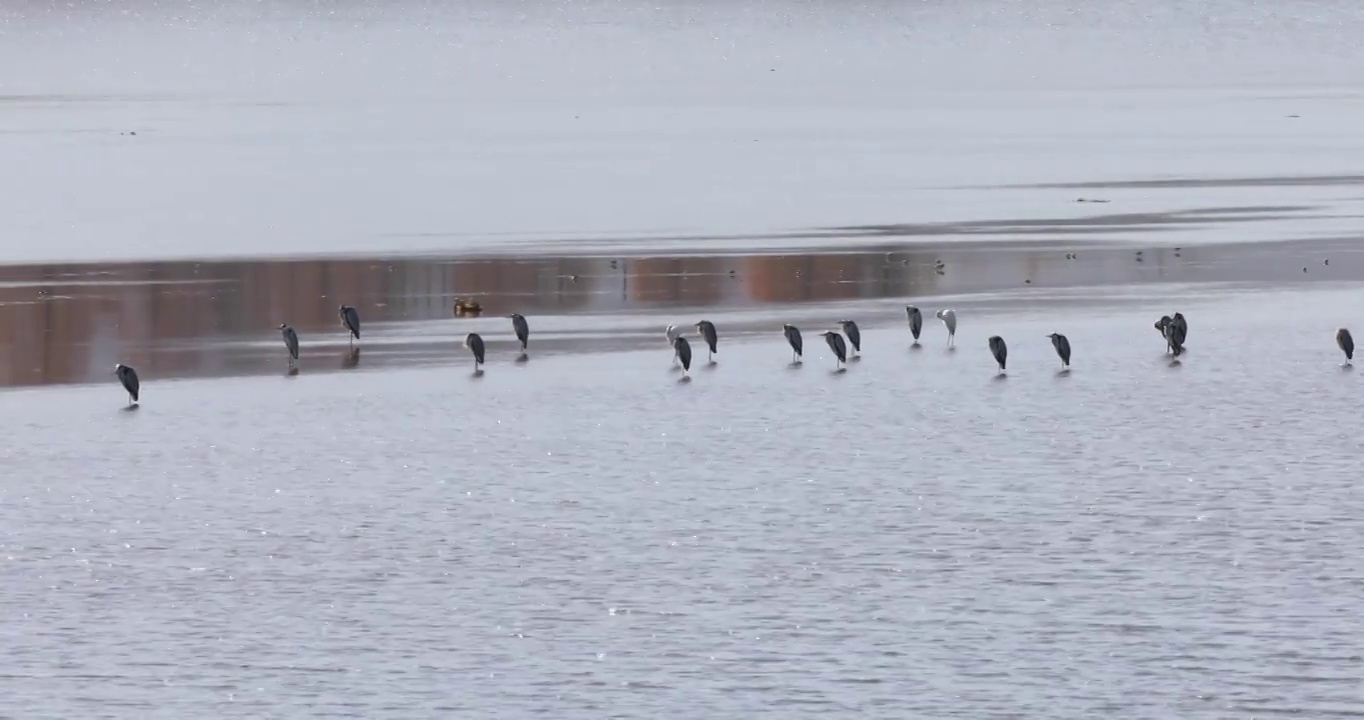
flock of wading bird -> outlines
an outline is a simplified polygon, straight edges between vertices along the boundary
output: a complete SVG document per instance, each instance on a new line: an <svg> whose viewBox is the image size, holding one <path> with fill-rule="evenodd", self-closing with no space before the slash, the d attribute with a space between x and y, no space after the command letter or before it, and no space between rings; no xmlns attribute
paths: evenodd
<svg viewBox="0 0 1364 720"><path fill-rule="evenodd" d="M848 342L855 356L860 352L860 331L855 321L842 319L839 323L842 333L832 330L821 333L836 359L836 368L841 370L848 360ZM1166 342L1166 352L1177 358L1183 353L1188 331L1187 322L1180 312L1156 320L1154 326ZM664 333L673 350L673 363L681 365L685 378L692 364L692 350L687 337L674 325L668 325ZM118 363L114 372L128 393L130 407L139 401L140 381L134 368ZM355 307L340 305L339 315L351 343L360 338L360 317ZM718 351L718 335L715 325L706 319L695 323L695 329L706 344L709 362ZM520 346L521 360L526 357L529 340L529 326L524 316L513 313L508 316ZM794 325L784 324L782 331L793 352L792 365L800 364L804 349L801 331ZM472 353L476 373L485 362L485 342L478 333L468 333L462 345ZM288 353L288 362L291 369L299 357L299 340L295 329L282 323L279 328ZM1000 375L1006 372L1008 349L1003 337L995 335L988 338L988 347L997 363ZM1070 367L1071 347L1066 335L1051 332L1048 336L1060 360L1063 371ZM957 317L954 309L942 309L935 314L948 332L948 347L954 347ZM909 329L917 347L923 327L923 315L918 307L906 306ZM1346 364L1352 363L1354 343L1349 329L1338 328L1334 339L1346 357ZM481 314L482 308L478 303L456 299L455 314L460 316Z"/></svg>

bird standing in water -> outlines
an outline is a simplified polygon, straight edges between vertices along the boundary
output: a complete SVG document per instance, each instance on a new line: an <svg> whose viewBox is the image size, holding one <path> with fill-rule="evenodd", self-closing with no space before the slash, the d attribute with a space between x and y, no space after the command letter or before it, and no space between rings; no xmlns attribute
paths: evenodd
<svg viewBox="0 0 1364 720"><path fill-rule="evenodd" d="M854 354L860 354L860 331L855 321L849 320L843 320L839 323L852 346Z"/></svg>
<svg viewBox="0 0 1364 720"><path fill-rule="evenodd" d="M782 330L787 340L793 351L793 357L792 364L798 364L803 354L803 340L800 332L798 328L789 324L784 324Z"/></svg>
<svg viewBox="0 0 1364 720"><path fill-rule="evenodd" d="M678 335L673 342L676 357L680 360L684 371L684 376L687 376L691 364L692 354L689 342L684 336Z"/></svg>
<svg viewBox="0 0 1364 720"><path fill-rule="evenodd" d="M954 341L957 324L957 319L955 311L951 309L945 309L937 311L936 317L942 321L949 333L949 347L954 346Z"/></svg>
<svg viewBox="0 0 1364 720"><path fill-rule="evenodd" d="M1338 346L1344 353L1347 359L1346 365L1350 365L1352 361L1354 347L1354 343L1350 331L1345 328L1338 328L1336 335L1336 341Z"/></svg>
<svg viewBox="0 0 1364 720"><path fill-rule="evenodd" d="M135 370L131 367L120 364L116 364L115 369L115 374L124 388L127 392L129 396L129 407L138 404L140 384L138 376Z"/></svg>
<svg viewBox="0 0 1364 720"><path fill-rule="evenodd" d="M279 326L288 354L289 360L289 366L293 367L295 362L299 356L299 344L297 335L293 328L283 323Z"/></svg>
<svg viewBox="0 0 1364 720"><path fill-rule="evenodd" d="M1049 337L1057 353L1061 360L1063 369L1067 369L1069 365L1071 353L1070 343L1064 335L1057 333L1050 333Z"/></svg>
<svg viewBox="0 0 1364 720"><path fill-rule="evenodd" d="M707 320L703 320L696 323L695 327L706 343L708 348L708 361L713 363L713 355L718 353L717 347L718 337L716 329L713 323Z"/></svg>
<svg viewBox="0 0 1364 720"><path fill-rule="evenodd" d="M920 309L914 306L906 306L906 310L908 318L909 327L914 340L917 346L922 328L923 318Z"/></svg>
<svg viewBox="0 0 1364 720"><path fill-rule="evenodd" d="M1005 373L1007 362L1007 345L1001 336L991 336L988 340L988 346L994 358L998 364L999 374Z"/></svg>
<svg viewBox="0 0 1364 720"><path fill-rule="evenodd" d="M521 315L513 312L509 317L512 321L515 334L521 345L521 353L526 353L528 346L528 337L529 333L527 320Z"/></svg>
<svg viewBox="0 0 1364 720"><path fill-rule="evenodd" d="M339 306L339 315L343 324L349 330L351 344L360 338L360 319L357 310L353 307L346 305Z"/></svg>
<svg viewBox="0 0 1364 720"><path fill-rule="evenodd" d="M485 347L484 342L480 335L476 333L469 333L464 342L464 347L470 350L474 357L475 361L475 371L477 372L484 363L485 357Z"/></svg>
<svg viewBox="0 0 1364 720"><path fill-rule="evenodd" d="M847 358L846 345L842 335L833 331L827 331L822 334L831 350L834 352L836 359L836 368L841 366L846 363Z"/></svg>

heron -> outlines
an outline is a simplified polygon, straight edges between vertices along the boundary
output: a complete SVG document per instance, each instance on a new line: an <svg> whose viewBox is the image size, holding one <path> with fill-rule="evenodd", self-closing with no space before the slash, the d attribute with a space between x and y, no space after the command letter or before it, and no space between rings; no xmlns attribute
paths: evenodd
<svg viewBox="0 0 1364 720"><path fill-rule="evenodd" d="M480 335L476 333L469 333L464 342L464 347L471 351L475 360L475 371L478 371L480 366L484 364L485 354L485 347L484 342Z"/></svg>
<svg viewBox="0 0 1364 720"><path fill-rule="evenodd" d="M1167 346L1174 357L1178 357L1183 351L1183 340L1176 323L1173 320L1164 326L1163 333L1167 342Z"/></svg>
<svg viewBox="0 0 1364 720"><path fill-rule="evenodd" d="M956 327L957 323L956 314L953 309L945 309L937 311L936 317L942 321L949 333L949 347L954 346L954 340Z"/></svg>
<svg viewBox="0 0 1364 720"><path fill-rule="evenodd" d="M689 371L692 355L690 345L687 339L683 336L679 334L673 342L676 357L680 359L684 372L685 377Z"/></svg>
<svg viewBox="0 0 1364 720"><path fill-rule="evenodd" d="M1071 349L1069 341L1064 335L1057 333L1052 333L1048 335L1057 353L1061 360L1063 369L1068 368L1071 354Z"/></svg>
<svg viewBox="0 0 1364 720"><path fill-rule="evenodd" d="M1178 334L1179 343L1181 347L1186 343L1188 326L1184 317L1180 312L1175 312L1170 320L1176 327Z"/></svg>
<svg viewBox="0 0 1364 720"><path fill-rule="evenodd" d="M360 319L357 310L353 307L342 304L339 308L339 314L344 325L348 330L351 336L350 339L351 343L360 338Z"/></svg>
<svg viewBox="0 0 1364 720"><path fill-rule="evenodd" d="M839 333L832 331L827 331L822 334L830 348L834 353L836 357L836 367L840 367L847 361L847 349L843 337Z"/></svg>
<svg viewBox="0 0 1364 720"><path fill-rule="evenodd" d="M713 323L707 320L703 320L696 323L695 327L706 343L708 348L708 361L713 363L713 355L718 353L717 347L718 339L716 328Z"/></svg>
<svg viewBox="0 0 1364 720"><path fill-rule="evenodd" d="M860 331L855 321L849 320L843 320L839 323L852 346L855 354L860 352Z"/></svg>
<svg viewBox="0 0 1364 720"><path fill-rule="evenodd" d="M521 351L523 354L527 351L528 345L528 337L529 333L527 321L523 316L517 313L512 313L509 317L512 321L515 334L521 345Z"/></svg>
<svg viewBox="0 0 1364 720"><path fill-rule="evenodd" d="M920 309L914 306L906 306L906 310L908 318L909 327L916 345L917 345L922 329L923 318Z"/></svg>
<svg viewBox="0 0 1364 720"><path fill-rule="evenodd" d="M790 324L784 324L782 328L784 334L789 344L793 350L793 359L792 364L798 364L803 353L803 340L800 332L798 328Z"/></svg>
<svg viewBox="0 0 1364 720"><path fill-rule="evenodd" d="M665 336L670 346L674 348L673 364L675 367L678 363L678 355L676 349L676 340L681 334L681 332L675 325L669 324L665 330Z"/></svg>
<svg viewBox="0 0 1364 720"><path fill-rule="evenodd" d="M988 340L988 345L991 352L999 367L999 374L1005 373L1007 362L1007 345L1001 336L991 336Z"/></svg>
<svg viewBox="0 0 1364 720"><path fill-rule="evenodd" d="M139 402L139 392L140 384L138 376L134 368L121 364L116 364L115 369L115 374L129 395L129 408Z"/></svg>
<svg viewBox="0 0 1364 720"><path fill-rule="evenodd" d="M1344 353L1347 359L1347 365L1351 364L1353 355L1354 343L1350 331L1345 328L1339 328L1336 333L1336 341L1338 346Z"/></svg>
<svg viewBox="0 0 1364 720"><path fill-rule="evenodd" d="M1167 342L1167 352L1172 352L1173 348L1170 342L1170 335L1168 331L1173 322L1171 317L1167 315L1163 315L1153 326Z"/></svg>
<svg viewBox="0 0 1364 720"><path fill-rule="evenodd" d="M284 343L286 346L289 358L289 366L293 368L294 362L299 358L299 346L297 334L294 329L286 324L281 323L279 327Z"/></svg>

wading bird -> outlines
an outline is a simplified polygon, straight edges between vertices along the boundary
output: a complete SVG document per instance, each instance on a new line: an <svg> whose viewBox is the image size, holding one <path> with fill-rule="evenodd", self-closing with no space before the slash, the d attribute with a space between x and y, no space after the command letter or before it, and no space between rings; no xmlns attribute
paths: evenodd
<svg viewBox="0 0 1364 720"><path fill-rule="evenodd" d="M350 340L352 344L356 340L360 339L360 319L358 313L354 307L344 305L339 306L339 315L343 324L348 330L351 336Z"/></svg>
<svg viewBox="0 0 1364 720"><path fill-rule="evenodd" d="M1174 352L1170 340L1171 335L1169 330L1172 324L1172 319L1167 315L1160 318L1153 326L1167 342L1167 352Z"/></svg>
<svg viewBox="0 0 1364 720"><path fill-rule="evenodd" d="M1167 344L1167 347L1174 357L1178 357L1183 352L1183 344L1182 337L1175 322L1172 321L1165 324L1163 331Z"/></svg>
<svg viewBox="0 0 1364 720"><path fill-rule="evenodd" d="M842 320L840 324L844 333L852 345L854 353L860 353L860 331L855 321L849 320Z"/></svg>
<svg viewBox="0 0 1364 720"><path fill-rule="evenodd" d="M842 337L839 333L832 331L827 331L822 334L830 348L834 352L837 362L835 367L841 367L847 360L846 345Z"/></svg>
<svg viewBox="0 0 1364 720"><path fill-rule="evenodd" d="M484 342L480 335L476 333L469 333L464 342L464 347L470 350L474 357L475 361L475 372L484 364L485 354L485 347Z"/></svg>
<svg viewBox="0 0 1364 720"><path fill-rule="evenodd" d="M906 310L908 318L909 327L916 345L917 344L921 334L923 318L920 309L914 306L906 306Z"/></svg>
<svg viewBox="0 0 1364 720"><path fill-rule="evenodd" d="M1352 363L1354 344L1350 331L1345 328L1338 328L1336 335L1336 341L1338 346L1344 353L1347 359L1347 365Z"/></svg>
<svg viewBox="0 0 1364 720"><path fill-rule="evenodd" d="M991 336L988 340L988 345L991 352L999 367L999 374L1005 373L1007 362L1007 346L1004 340L999 336Z"/></svg>
<svg viewBox="0 0 1364 720"><path fill-rule="evenodd" d="M523 354L527 351L528 345L528 337L529 333L527 321L522 315L515 313L508 316L512 321L515 334L521 345L521 351Z"/></svg>
<svg viewBox="0 0 1364 720"><path fill-rule="evenodd" d="M1064 335L1057 333L1050 333L1049 337L1058 355L1061 360L1063 369L1068 368L1071 355L1071 349L1069 341Z"/></svg>
<svg viewBox="0 0 1364 720"><path fill-rule="evenodd" d="M718 353L717 347L718 339L716 328L711 321L703 320L696 323L695 327L706 343L708 348L708 361L713 362L713 355Z"/></svg>
<svg viewBox="0 0 1364 720"><path fill-rule="evenodd" d="M1177 331L1179 344L1181 348L1186 344L1188 327L1184 317L1180 312L1175 312L1171 318L1171 322L1175 327Z"/></svg>
<svg viewBox="0 0 1364 720"><path fill-rule="evenodd" d="M692 356L690 345L688 341L684 336L678 335L673 342L676 356L680 361L684 370L684 377L689 372Z"/></svg>
<svg viewBox="0 0 1364 720"><path fill-rule="evenodd" d="M937 311L936 317L942 321L949 333L949 347L954 346L955 331L957 326L957 320L955 311L951 309L945 309Z"/></svg>
<svg viewBox="0 0 1364 720"><path fill-rule="evenodd" d="M297 334L292 327L282 323L279 327L282 335L283 341L286 346L289 358L289 366L293 368L294 362L299 358L299 346Z"/></svg>
<svg viewBox="0 0 1364 720"><path fill-rule="evenodd" d="M678 364L679 360L676 348L676 339L681 336L681 333L675 325L669 324L665 330L665 335L670 347L674 348L673 363L674 366Z"/></svg>
<svg viewBox="0 0 1364 720"><path fill-rule="evenodd" d="M139 391L140 385L138 376L135 370L131 367L120 364L116 364L115 369L115 373L122 385L129 395L129 406L136 404L139 400Z"/></svg>
<svg viewBox="0 0 1364 720"><path fill-rule="evenodd" d="M782 330L789 344L793 350L793 359L792 364L797 364L803 354L803 340L800 332L798 328L789 324L784 324Z"/></svg>

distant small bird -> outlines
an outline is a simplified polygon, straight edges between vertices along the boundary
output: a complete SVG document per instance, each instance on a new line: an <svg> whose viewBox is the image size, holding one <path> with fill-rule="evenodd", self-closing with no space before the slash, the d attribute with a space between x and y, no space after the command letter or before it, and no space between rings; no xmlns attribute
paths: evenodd
<svg viewBox="0 0 1364 720"><path fill-rule="evenodd" d="M480 335L476 333L469 333L464 342L464 347L471 351L475 360L475 370L477 371L480 366L484 364L485 356L485 347L484 342Z"/></svg>
<svg viewBox="0 0 1364 720"><path fill-rule="evenodd" d="M1338 346L1344 353L1347 359L1347 365L1352 363L1354 344L1350 331L1345 328L1338 328L1336 335L1336 341Z"/></svg>
<svg viewBox="0 0 1364 720"><path fill-rule="evenodd" d="M841 334L833 331L827 331L822 334L830 348L834 352L837 362L835 367L839 367L846 363L847 357L846 345Z"/></svg>
<svg viewBox="0 0 1364 720"><path fill-rule="evenodd" d="M120 364L116 364L115 369L115 374L129 395L129 406L136 404L139 400L139 392L140 384L138 376L135 370L131 367Z"/></svg>
<svg viewBox="0 0 1364 720"><path fill-rule="evenodd" d="M1063 335L1058 333L1050 333L1049 337L1057 353L1061 360L1063 368L1068 368L1071 355L1071 348L1067 338Z"/></svg>
<svg viewBox="0 0 1364 720"><path fill-rule="evenodd" d="M482 313L483 308L477 301L462 299L458 297L454 299L454 314L459 317L468 316L476 316Z"/></svg>
<svg viewBox="0 0 1364 720"><path fill-rule="evenodd" d="M707 320L703 320L696 323L695 327L706 343L708 348L708 361L713 362L713 355L718 353L717 346L718 338L716 329L713 323Z"/></svg>
<svg viewBox="0 0 1364 720"><path fill-rule="evenodd" d="M351 337L351 343L360 338L360 319L358 313L354 307L344 305L339 306L339 314L344 326L349 330Z"/></svg>
<svg viewBox="0 0 1364 720"><path fill-rule="evenodd" d="M673 342L675 351L675 355L679 358L684 370L684 377L689 372L692 356L690 345L688 341L684 336L678 335Z"/></svg>
<svg viewBox="0 0 1364 720"><path fill-rule="evenodd" d="M793 350L793 364L798 363L803 353L803 340L800 332L798 328L789 324L784 324L782 330L789 344Z"/></svg>
<svg viewBox="0 0 1364 720"><path fill-rule="evenodd" d="M1007 362L1007 346L1002 338L998 335L989 337L988 342L989 348L999 367L999 373L1005 373Z"/></svg>
<svg viewBox="0 0 1364 720"><path fill-rule="evenodd" d="M949 333L949 347L954 345L955 332L957 325L957 319L955 311L951 309L945 309L937 311L936 317L940 319L944 324Z"/></svg>
<svg viewBox="0 0 1364 720"><path fill-rule="evenodd" d="M529 333L527 321L522 315L513 312L509 317L512 321L515 334L521 345L521 352L526 353L528 346L528 337Z"/></svg>
<svg viewBox="0 0 1364 720"><path fill-rule="evenodd" d="M920 309L914 306L906 306L909 327L916 345L917 344L921 334L923 319Z"/></svg>
<svg viewBox="0 0 1364 720"><path fill-rule="evenodd" d="M860 353L860 331L855 321L849 320L841 320L840 324L842 328L853 348L854 353Z"/></svg>
<svg viewBox="0 0 1364 720"><path fill-rule="evenodd" d="M279 327L282 334L283 341L287 348L289 359L289 366L293 368L294 362L299 358L299 345L297 335L294 329L287 325L282 323Z"/></svg>

